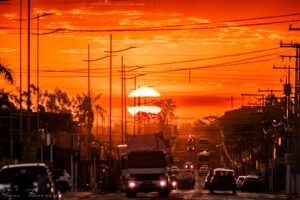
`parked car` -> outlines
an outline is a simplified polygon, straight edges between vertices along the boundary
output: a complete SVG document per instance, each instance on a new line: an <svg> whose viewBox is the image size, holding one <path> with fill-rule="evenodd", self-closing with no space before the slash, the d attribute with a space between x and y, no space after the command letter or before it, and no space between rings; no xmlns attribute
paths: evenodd
<svg viewBox="0 0 300 200"><path fill-rule="evenodd" d="M53 175L55 179L55 183L57 188L59 188L62 193L64 193L71 188L72 184L71 176L69 174L66 170L58 169L54 169L53 171Z"/></svg>
<svg viewBox="0 0 300 200"><path fill-rule="evenodd" d="M12 199L25 199L37 197L40 199L51 200L58 199L62 198L59 190L56 190L52 175L49 169L46 164L42 163L27 163L25 164L18 164L6 165L1 168L0 173L0 190L2 198L13 197Z"/></svg>
<svg viewBox="0 0 300 200"><path fill-rule="evenodd" d="M238 176L237 180L236 181L237 189L241 189L244 182L246 176Z"/></svg>
<svg viewBox="0 0 300 200"><path fill-rule="evenodd" d="M263 190L263 181L260 176L250 175L246 176L245 177L244 182L241 189L242 192L262 192Z"/></svg>
<svg viewBox="0 0 300 200"><path fill-rule="evenodd" d="M210 186L210 182L213 175L213 171L211 169L206 176L204 181L203 188L204 190L208 190Z"/></svg>
<svg viewBox="0 0 300 200"><path fill-rule="evenodd" d="M179 174L177 179L178 189L192 189L194 187L195 183L195 179L194 174L190 171L181 171Z"/></svg>
<svg viewBox="0 0 300 200"><path fill-rule="evenodd" d="M236 194L236 180L234 176L234 170L230 169L222 168L218 168L214 169L213 175L211 179L209 189L210 193L212 193L216 190L231 190L233 194Z"/></svg>
<svg viewBox="0 0 300 200"><path fill-rule="evenodd" d="M203 175L207 175L207 174L209 170L209 169L208 165L204 165L200 166L200 167L198 171L198 174L199 176Z"/></svg>

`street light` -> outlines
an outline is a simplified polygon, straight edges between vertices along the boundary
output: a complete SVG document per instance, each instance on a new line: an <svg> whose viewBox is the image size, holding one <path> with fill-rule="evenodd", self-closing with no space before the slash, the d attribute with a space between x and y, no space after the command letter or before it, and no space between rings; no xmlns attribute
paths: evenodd
<svg viewBox="0 0 300 200"><path fill-rule="evenodd" d="M94 59L90 59L90 46L88 43L88 58L87 60L83 60L84 62L88 62L88 97L90 102L91 102L90 89L90 62L93 61L98 61L109 57L110 56L105 56L100 58ZM88 122L88 133L90 136L91 132L90 132L91 130L91 126L90 122L91 114L91 105L89 109Z"/></svg>
<svg viewBox="0 0 300 200"><path fill-rule="evenodd" d="M110 50L108 51L104 51L105 53L109 53L110 61L110 65L109 86L110 86L109 89L109 154L110 152L109 161L110 169L111 167L111 162L112 144L112 129L111 125L112 111L112 53L117 53L122 52L133 48L137 48L132 46L124 49L118 50L112 50L112 34L110 34Z"/></svg>
<svg viewBox="0 0 300 200"><path fill-rule="evenodd" d="M42 35L46 35L58 32L59 31L66 30L64 29L57 29L49 32L43 33L39 33L39 19L42 17L53 15L55 14L53 13L44 13L42 14L36 14L38 15L34 18L31 19L37 19L37 33L35 34L33 34L37 36L37 100L36 98L37 104L37 131L38 135L40 133L40 129L39 108L39 90L40 92L39 83L39 36ZM41 142L40 146L41 162L43 162L43 151L42 136L40 136L41 140L39 141ZM50 163L53 163L52 156L49 157L51 158Z"/></svg>
<svg viewBox="0 0 300 200"><path fill-rule="evenodd" d="M27 29L28 35L28 49L27 53L28 59L27 58L28 63L27 72L27 80L28 78L27 84L27 88L28 92L27 97L27 135L31 134L30 133L30 108L31 104L30 99L30 77L31 79L30 72L30 56L31 48L30 44L31 39L30 34L31 36L31 29L30 24L31 20L37 19L37 36L43 35L53 33L64 29L58 29L54 31L47 33L39 34L39 18L42 17L46 16L53 15L53 13L44 13L40 15L38 14L35 18L31 18L30 12L31 14L31 2L32 1L28 0L28 18L22 18L22 1L20 1L20 19L13 19L15 20L19 20L20 22L20 111L21 109L20 118L22 118L22 78L22 68L21 61L22 57L21 50L21 35L22 21L27 21L28 25ZM38 37L37 38L37 71L39 71L38 68L38 57L39 59L38 52L39 52L38 47L39 40ZM20 132L20 140L22 143L22 130ZM22 129L22 119L20 121L20 129ZM39 93L37 91L37 102ZM39 130L39 126L38 124L37 130ZM37 79L37 84L38 84L38 78ZM37 106L37 111L38 109L38 104ZM39 125L39 119L38 121L37 119L38 123ZM38 89L38 85L37 85L37 89ZM25 155L28 156L28 155L29 154ZM38 73L37 76L38 77Z"/></svg>
<svg viewBox="0 0 300 200"><path fill-rule="evenodd" d="M88 151L88 160L92 159L91 158L91 151L90 147L91 141L90 142L91 129L92 125L91 124L91 120L92 104L90 92L90 62L92 61L96 61L104 59L110 56L105 56L100 58L94 59L90 59L90 46L88 43L88 58L87 60L83 60L84 62L88 62L88 96L90 103L90 105L88 113L88 125L87 129L88 133L88 144L89 142ZM93 190L94 188L95 190L96 180L95 178L93 179L91 179L90 182L93 186ZM98 110L96 106L97 122L97 134L98 132ZM94 162L93 169L94 173L96 172L95 161L95 155L94 158Z"/></svg>

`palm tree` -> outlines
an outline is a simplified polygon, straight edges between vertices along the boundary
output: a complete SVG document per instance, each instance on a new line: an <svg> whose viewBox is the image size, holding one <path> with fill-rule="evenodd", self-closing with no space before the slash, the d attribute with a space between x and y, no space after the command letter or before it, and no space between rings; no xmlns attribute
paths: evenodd
<svg viewBox="0 0 300 200"><path fill-rule="evenodd" d="M0 75L3 75L6 80L10 83L12 84L13 82L13 78L11 72L11 71L8 67L8 65L3 64L3 61L2 64L0 59Z"/></svg>

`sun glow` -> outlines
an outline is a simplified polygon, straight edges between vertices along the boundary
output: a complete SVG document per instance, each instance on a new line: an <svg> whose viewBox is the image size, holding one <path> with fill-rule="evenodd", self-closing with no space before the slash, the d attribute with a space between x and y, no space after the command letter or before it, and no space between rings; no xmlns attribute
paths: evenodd
<svg viewBox="0 0 300 200"><path fill-rule="evenodd" d="M161 95L158 92L151 88L146 87L143 87L139 88L129 94L129 97L157 97Z"/></svg>
<svg viewBox="0 0 300 200"><path fill-rule="evenodd" d="M142 113L151 114L158 114L161 110L161 108L157 106L153 106L143 105L144 106L138 105L140 106L127 106L127 109L129 113L133 116L140 112ZM142 87L135 90L128 95L128 97L141 97L146 99L148 97L159 97L160 95L158 92L151 88L147 87ZM148 102L144 102L146 103L144 104L149 103L157 100L152 100Z"/></svg>
<svg viewBox="0 0 300 200"><path fill-rule="evenodd" d="M128 112L133 116L134 116L139 112L143 112L149 114L158 114L161 110L161 108L157 106L138 106L134 107L127 107Z"/></svg>

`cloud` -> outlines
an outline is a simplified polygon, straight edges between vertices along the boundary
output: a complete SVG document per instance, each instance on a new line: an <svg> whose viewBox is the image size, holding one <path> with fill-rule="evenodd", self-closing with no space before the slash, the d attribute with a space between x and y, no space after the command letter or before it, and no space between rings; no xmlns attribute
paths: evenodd
<svg viewBox="0 0 300 200"><path fill-rule="evenodd" d="M19 50L20 49L10 48L0 48L0 52L5 53L9 53L18 52Z"/></svg>
<svg viewBox="0 0 300 200"><path fill-rule="evenodd" d="M84 49L71 49L65 50L61 49L63 50L58 50L59 53L68 54L77 54L75 55L80 54L85 54L86 52L86 50Z"/></svg>

